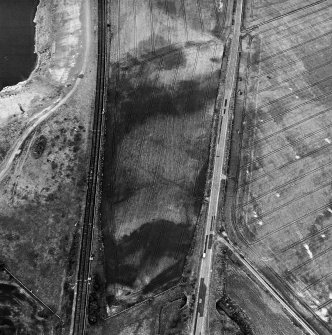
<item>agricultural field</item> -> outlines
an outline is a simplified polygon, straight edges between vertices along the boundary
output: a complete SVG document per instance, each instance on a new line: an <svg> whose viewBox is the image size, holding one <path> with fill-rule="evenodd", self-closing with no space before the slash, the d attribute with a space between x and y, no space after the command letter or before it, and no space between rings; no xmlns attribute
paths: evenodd
<svg viewBox="0 0 332 335"><path fill-rule="evenodd" d="M229 220L227 229L234 240L240 244L247 255L270 279L274 278L285 295L294 295L316 322L328 332L332 327L332 238L331 234L332 214L331 183L332 167L331 163L332 135L331 91L332 49L332 7L330 1L247 1L245 16L245 28L250 35L244 36L242 40L243 55L241 61L238 86L243 88L237 91L237 107L243 111L242 129L237 136L242 139L240 151L230 154L240 158L240 164L237 168L237 182L228 191L237 197L231 205L234 220ZM232 171L235 177L234 161Z"/></svg>
<svg viewBox="0 0 332 335"><path fill-rule="evenodd" d="M190 248L204 192L213 112L218 89L223 47L221 36L224 12L219 2L203 0L195 1L184 0L180 1L119 1L111 0L110 5L110 22L111 36L110 67L103 181L102 222L106 292L109 315L120 305L125 306L139 301L142 297L177 283L181 277L187 254Z"/></svg>

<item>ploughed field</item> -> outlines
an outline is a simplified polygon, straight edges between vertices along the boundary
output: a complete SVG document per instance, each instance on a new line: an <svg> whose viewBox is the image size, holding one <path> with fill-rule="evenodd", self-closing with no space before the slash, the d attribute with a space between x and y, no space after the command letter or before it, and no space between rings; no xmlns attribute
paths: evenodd
<svg viewBox="0 0 332 335"><path fill-rule="evenodd" d="M135 300L140 293L148 293L180 280L186 256L190 247L204 189L207 165L212 117L218 85L223 45L216 32L220 30L220 12L214 1L201 0L195 1L184 0L180 1L118 1L112 0L110 6L111 37L110 68L108 95L107 124L103 184L102 221L108 303Z"/></svg>
<svg viewBox="0 0 332 335"><path fill-rule="evenodd" d="M250 64L247 69L247 94L244 108L242 153L238 186L238 200L235 209L238 220L237 233L248 246L248 254L266 270L275 272L308 308L331 328L332 326L332 238L331 234L332 216L331 176L332 172L332 42L332 5L330 1L292 1L250 1L246 10L247 16L247 27L259 26L251 32L252 37Z"/></svg>

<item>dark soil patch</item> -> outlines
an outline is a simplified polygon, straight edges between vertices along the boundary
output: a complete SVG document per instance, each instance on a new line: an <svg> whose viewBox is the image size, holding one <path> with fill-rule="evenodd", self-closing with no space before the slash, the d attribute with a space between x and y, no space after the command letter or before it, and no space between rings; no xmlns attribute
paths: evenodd
<svg viewBox="0 0 332 335"><path fill-rule="evenodd" d="M40 158L45 150L47 143L47 138L43 135L42 135L38 137L34 142L31 149L31 153L32 157L36 159Z"/></svg>
<svg viewBox="0 0 332 335"><path fill-rule="evenodd" d="M177 260L175 264L161 273L150 282L144 289L145 293L153 290L158 286L162 285L180 277L182 273L182 269L185 257L188 251L193 232L193 228L187 224L176 224L172 222L164 220L155 221L144 224L131 234L124 236L121 240L117 241L109 234L104 236L105 246L105 255L107 276L108 284L117 283L132 287L137 278L142 270L151 265L157 264L163 256L167 256L172 257ZM128 258L135 260L136 266L132 262L128 262Z"/></svg>

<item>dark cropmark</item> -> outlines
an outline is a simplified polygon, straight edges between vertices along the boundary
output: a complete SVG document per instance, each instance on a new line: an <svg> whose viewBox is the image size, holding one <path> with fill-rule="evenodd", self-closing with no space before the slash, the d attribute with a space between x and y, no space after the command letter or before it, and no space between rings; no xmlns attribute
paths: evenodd
<svg viewBox="0 0 332 335"><path fill-rule="evenodd" d="M169 70L177 68L186 65L186 59L185 55L183 51L183 47L175 45L168 45L166 40L160 35L156 35L156 41L162 46L154 52L146 52L138 57L134 57L132 54L128 53L122 62L116 62L112 64L113 72L120 68L120 71L128 71L136 66L140 67L140 71L144 71L145 67L149 67L154 64L158 64L162 58L163 66L163 70ZM140 42L138 46L142 49L150 48L150 43L148 39L144 41Z"/></svg>
<svg viewBox="0 0 332 335"><path fill-rule="evenodd" d="M146 266L157 264L163 256L168 256L176 259L176 263L172 266L164 271L155 278L150 283L145 289L146 292L154 288L156 284L169 283L170 279L175 279L181 276L184 259L183 255L187 252L192 237L193 229L190 224L176 224L172 222L164 220L158 220L144 224L131 234L124 236L120 241L115 241L110 235L106 236L105 246L109 249L104 251L107 253L106 266L108 283L119 283L132 287L135 281L139 275L140 269L145 269ZM144 253L140 256L140 260L136 266L124 262L128 258L135 257L142 249Z"/></svg>
<svg viewBox="0 0 332 335"><path fill-rule="evenodd" d="M156 0L155 3L157 7L158 8L163 10L168 13L166 14L172 15L176 15L178 11L177 10L176 5L176 1L174 0ZM180 1L178 1L178 2L180 6Z"/></svg>
<svg viewBox="0 0 332 335"><path fill-rule="evenodd" d="M166 86L164 87L154 85L153 81L149 80L141 80L142 84L138 87L133 86L130 79L123 76L118 83L118 89L111 90L109 94L109 100L116 103L114 107L117 109L117 119L115 123L107 125L108 129L112 128L116 133L117 140L120 140L133 129L138 125L142 124L150 118L155 118L160 115L178 116L195 113L201 111L206 101L214 99L216 95L216 89L209 89L208 84L210 79L210 75L206 75L197 79L180 81L173 87ZM219 71L215 71L213 76L216 80L219 76ZM169 59L168 66L172 63ZM110 123L114 120L108 120Z"/></svg>

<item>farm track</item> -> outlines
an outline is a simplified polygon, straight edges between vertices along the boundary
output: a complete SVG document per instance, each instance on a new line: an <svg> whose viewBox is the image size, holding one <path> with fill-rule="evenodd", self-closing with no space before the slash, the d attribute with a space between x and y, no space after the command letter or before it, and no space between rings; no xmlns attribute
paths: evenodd
<svg viewBox="0 0 332 335"><path fill-rule="evenodd" d="M170 17L168 7L168 1L166 0L164 0L164 4L165 12L167 17L166 21L167 29L167 36L168 46L169 48L172 44L172 42L170 32L170 23L169 25Z"/></svg>
<svg viewBox="0 0 332 335"><path fill-rule="evenodd" d="M317 307L317 310L319 310L331 304L332 304L332 299L330 299L328 300Z"/></svg>
<svg viewBox="0 0 332 335"><path fill-rule="evenodd" d="M324 280L332 276L332 272L331 272L327 274L313 282L305 287L301 290L300 291L300 292L304 293L303 292L307 291L314 286L318 284Z"/></svg>
<svg viewBox="0 0 332 335"><path fill-rule="evenodd" d="M332 95L332 92L328 92L330 93L325 93L321 95L314 97L300 104L290 108L286 110L284 110L279 113L274 113L273 116L267 118L261 122L260 121L260 125L262 125L268 122L273 121L274 121L275 118L280 116L284 116L289 113L315 101L328 97ZM250 131L252 130L256 128L257 127L249 127L246 129ZM246 115L250 114L248 112L244 114ZM273 111L269 111L271 115L271 113Z"/></svg>
<svg viewBox="0 0 332 335"><path fill-rule="evenodd" d="M282 189L287 187L288 185L312 175L314 173L319 171L324 168L332 165L332 161L329 162L324 164L314 169L287 181L288 182L286 182L275 187L270 190L258 195L255 195L254 200L251 200L243 204L241 203L237 206L242 208L242 209L247 206L258 200L259 200L275 192L282 190Z"/></svg>
<svg viewBox="0 0 332 335"><path fill-rule="evenodd" d="M311 30L316 27L326 23L332 21L332 17L324 21L320 22L316 22L310 26L306 28L299 29L299 30L295 32L293 31L289 33L289 34L285 36L280 36L279 34L279 37L274 39L273 36L274 35L271 35L271 39L269 42L265 42L268 40L264 35L264 38L262 38L263 43L262 43L261 47L264 47L265 49L270 48L271 44L272 46L274 45L280 41L282 42L283 40L288 39L292 40L293 37L299 37L299 34L306 33L307 35L307 31L310 30ZM326 27L329 28L330 28L330 26ZM316 36L311 36L314 37Z"/></svg>
<svg viewBox="0 0 332 335"><path fill-rule="evenodd" d="M300 195L289 201L284 203L283 204L272 209L258 216L258 219L262 220L263 219L270 216L276 212L287 207L295 202L313 194L327 187L331 186L331 181L330 181L327 183L323 184L318 187L314 189L312 189L308 192Z"/></svg>
<svg viewBox="0 0 332 335"><path fill-rule="evenodd" d="M309 234L293 243L289 245L288 245L277 252L276 251L275 255L280 255L292 249L297 246L314 238L329 231L332 226L332 223L331 225L325 226L325 227L321 229L316 231L315 233Z"/></svg>
<svg viewBox="0 0 332 335"><path fill-rule="evenodd" d="M275 2L269 1L269 3L267 4L257 5L256 6L254 2L255 7L253 7L257 10L261 9L266 10L267 6L270 8L274 8L276 6L280 7L283 6L288 5L286 4L292 3L292 6L297 5L302 3L300 0L298 4L295 3L294 5L294 0L286 0L278 1L276 0ZM296 3L296 0L295 1Z"/></svg>
<svg viewBox="0 0 332 335"><path fill-rule="evenodd" d="M303 23L303 21L298 24L295 24L287 26L286 27L285 29L279 29L283 27L277 26L273 26L269 28L262 30L258 31L260 32L258 33L263 35L267 32L272 32L267 36L274 35L275 35L277 29L278 33L281 31L286 31L294 27L305 24L306 22L305 20ZM327 5L326 7L320 8L315 11L311 11L310 13L299 16L294 19L293 22L295 22L304 18L307 17L309 22L312 22L313 18L309 18L313 15L318 13L319 15L320 13L320 12L329 8L331 8L331 5Z"/></svg>
<svg viewBox="0 0 332 335"><path fill-rule="evenodd" d="M310 89L330 80L332 77L332 76L330 76L328 77L323 79L316 82L310 84L288 94L284 95L281 96L276 99L270 101L264 104L257 107L257 109L262 109L272 105L273 104L281 101L282 100L304 92L309 89Z"/></svg>
<svg viewBox="0 0 332 335"><path fill-rule="evenodd" d="M251 26L246 28L246 30L251 30L249 29L257 28L264 25L268 24L272 22L293 14L297 12L302 11L308 8L315 6L319 4L328 1L326 0L322 0L318 1L315 1L317 2L301 7L302 8L297 8L295 9L279 15L275 17L262 22L255 23L255 20ZM291 7L284 9L287 10L287 9L289 10L292 6Z"/></svg>
<svg viewBox="0 0 332 335"><path fill-rule="evenodd" d="M281 146L276 149L269 152L261 156L256 157L248 163L244 165L241 166L240 170L242 170L246 168L248 168L254 163L258 164L265 159L270 156L286 148L292 147L295 144L301 144L303 140L307 139L324 131L332 128L332 123L327 126L319 129L313 132L307 134L301 137L300 137L292 142L287 142L287 144ZM274 145L276 143L270 143L270 145Z"/></svg>
<svg viewBox="0 0 332 335"><path fill-rule="evenodd" d="M271 70L269 71L261 71L261 72L258 78L264 77L268 77L266 76L276 73L277 71L282 69L283 71L288 68L297 64L310 57L316 56L317 54L321 54L325 52L326 51L330 51L330 47L324 47L326 48L319 49L312 53L306 53L303 57L299 57L286 63L283 63L279 66L275 66L272 64L267 67L271 68Z"/></svg>
<svg viewBox="0 0 332 335"><path fill-rule="evenodd" d="M297 44L285 49L283 49L276 53L272 54L271 54L260 60L260 63L263 63L270 59L275 58L294 50L308 44L312 42L315 42L320 39L328 36L332 34L332 31L330 31L323 34L313 38Z"/></svg>
<svg viewBox="0 0 332 335"><path fill-rule="evenodd" d="M275 4L276 7L278 6L279 8L274 8L274 6L270 6L270 5L262 7L264 14L267 18L270 18L267 20L278 20L281 18L286 17L295 13L302 10L305 10L315 5L316 4L312 4L311 5L310 0L307 1L305 0L300 2L293 4L295 3L288 3L291 5L283 7L284 3L282 4ZM303 2L308 2L310 3L299 8L299 5L303 5Z"/></svg>
<svg viewBox="0 0 332 335"><path fill-rule="evenodd" d="M291 76L287 77L287 79L280 82L281 83L276 83L266 87L262 88L261 89L257 91L257 94L270 90L274 90L279 88L283 88L279 85L287 83L294 80L295 79L301 79L300 77L304 76L304 75L313 73L318 70L324 67L325 66L329 65L332 63L332 59L331 59L326 62L322 64L317 65L312 68L307 68L304 70L300 70L302 71L297 73L293 76Z"/></svg>
<svg viewBox="0 0 332 335"><path fill-rule="evenodd" d="M200 0L196 0L196 2L198 14L199 19L201 28L201 32L204 33L204 25L202 17L202 13L201 8Z"/></svg>
<svg viewBox="0 0 332 335"><path fill-rule="evenodd" d="M155 35L154 26L153 9L152 0L149 0L150 18L150 23L151 41L151 52L154 53L155 53L156 49L155 48Z"/></svg>
<svg viewBox="0 0 332 335"><path fill-rule="evenodd" d="M318 112L293 124L283 128L283 129L277 131L269 134L269 135L262 138L257 139L253 144L247 147L243 147L243 150L248 150L248 149L252 150L252 148L256 146L258 143L263 142L273 137L291 129L302 124L326 113L331 111L332 109L325 109L325 110Z"/></svg>
<svg viewBox="0 0 332 335"><path fill-rule="evenodd" d="M309 152L304 155L303 155L298 159L291 160L286 163L267 172L259 175L252 179L248 182L243 183L238 186L239 189L245 186L247 186L267 176L270 176L271 178L271 174L280 170L286 167L288 167L294 163L300 162L302 160L309 157L313 154L320 153L322 153L323 150L328 148L332 146L329 144L322 146Z"/></svg>
<svg viewBox="0 0 332 335"><path fill-rule="evenodd" d="M188 36L189 36L188 33L188 29L187 18L185 6L185 0L181 0L181 3L183 11L183 17L185 28L186 37L186 41L187 43L189 39Z"/></svg>
<svg viewBox="0 0 332 335"><path fill-rule="evenodd" d="M134 44L135 56L136 58L138 57L138 53L137 36L137 0L133 0L134 17L134 21L133 25L134 27Z"/></svg>
<svg viewBox="0 0 332 335"><path fill-rule="evenodd" d="M327 204L320 207L315 208L314 210L310 211L302 216L293 220L289 221L288 223L284 224L276 229L273 230L264 235L257 239L256 239L250 243L249 242L247 243L251 246L258 243L262 241L268 237L277 233L285 229L286 228L291 226L296 223L300 222L307 217L325 210L330 207Z"/></svg>
<svg viewBox="0 0 332 335"><path fill-rule="evenodd" d="M106 22L107 0L98 0L98 62L96 84L96 93L94 115L92 134L91 153L90 157L88 187L86 197L86 204L81 239L80 252L76 288L76 297L74 297L74 304L71 335L81 335L85 333L87 303L89 294L90 255L93 239L93 228L98 216L96 210L98 207L98 190L102 142L103 112L105 103L106 79L105 73L106 71L107 49L106 40Z"/></svg>
<svg viewBox="0 0 332 335"><path fill-rule="evenodd" d="M323 256L327 253L332 250L332 246L330 246L330 247L322 251L311 258L302 263L301 263L295 267L294 267L290 270L290 273L295 274L297 272L305 266L313 262L319 258Z"/></svg>

